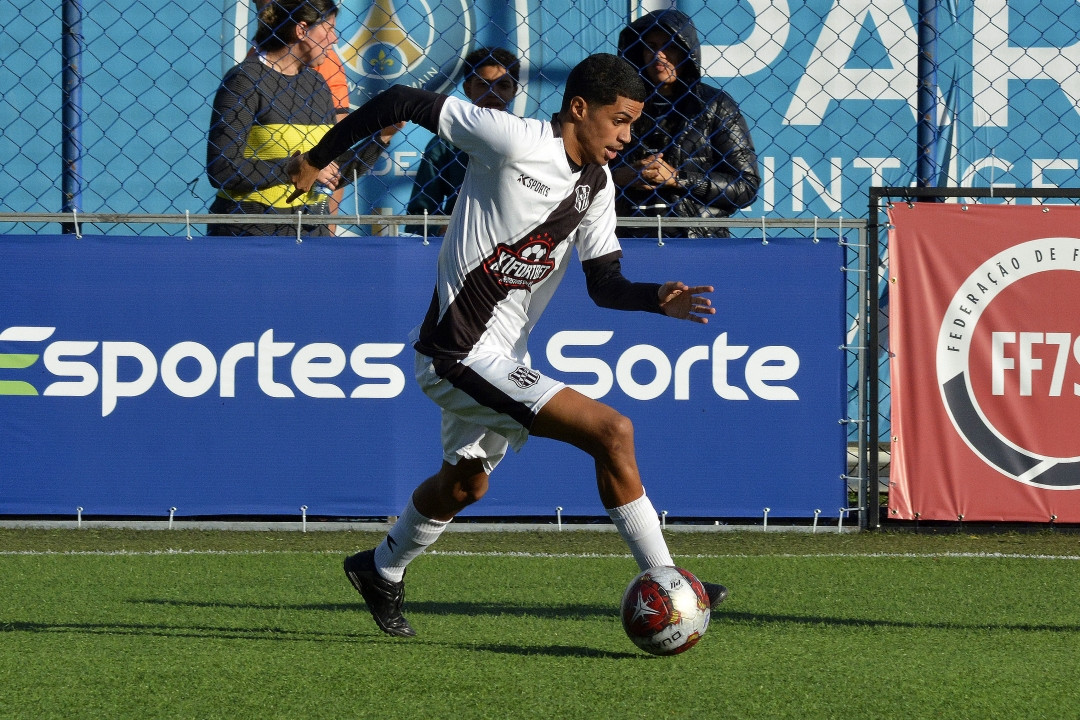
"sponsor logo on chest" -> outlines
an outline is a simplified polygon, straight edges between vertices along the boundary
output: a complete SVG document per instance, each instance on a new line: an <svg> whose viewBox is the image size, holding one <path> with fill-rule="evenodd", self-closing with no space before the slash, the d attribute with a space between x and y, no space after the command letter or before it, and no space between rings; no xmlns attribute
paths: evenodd
<svg viewBox="0 0 1080 720"><path fill-rule="evenodd" d="M491 256L484 263L484 270L495 279L498 284L508 289L528 289L545 279L555 267L555 263L551 256L554 245L554 239L547 233L540 233L531 237L517 249L504 245L499 245Z"/></svg>

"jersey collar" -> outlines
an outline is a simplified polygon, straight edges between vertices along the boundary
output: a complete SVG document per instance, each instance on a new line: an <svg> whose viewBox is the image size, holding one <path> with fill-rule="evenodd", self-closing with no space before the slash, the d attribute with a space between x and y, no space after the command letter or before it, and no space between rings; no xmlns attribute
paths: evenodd
<svg viewBox="0 0 1080 720"><path fill-rule="evenodd" d="M583 170L583 166L575 162L565 151L565 142L564 144L564 154L568 164L572 173L578 174ZM551 121L554 136L558 138L562 138L561 123L558 118L558 115L553 115Z"/></svg>

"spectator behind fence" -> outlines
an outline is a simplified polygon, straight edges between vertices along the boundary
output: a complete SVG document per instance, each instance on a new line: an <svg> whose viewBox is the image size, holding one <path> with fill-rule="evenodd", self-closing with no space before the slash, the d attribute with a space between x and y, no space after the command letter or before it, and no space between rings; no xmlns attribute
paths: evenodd
<svg viewBox="0 0 1080 720"><path fill-rule="evenodd" d="M425 148L407 207L408 214L449 216L452 212L467 169L468 155L436 135ZM517 56L505 49L484 47L470 52L464 60L465 74L462 85L465 95L477 106L505 111L519 89L519 76L520 64ZM442 226L428 226L427 235L441 235L446 229ZM424 226L406 226L406 232L424 234Z"/></svg>
<svg viewBox="0 0 1080 720"><path fill-rule="evenodd" d="M348 86L348 82L343 63L339 55L332 45L328 48L323 61L316 68L326 81L332 95L335 109L335 120L340 120L351 111L351 105ZM344 195L344 186L338 186L328 200L328 208L329 214L337 214ZM272 0L256 0L256 11L260 10ZM335 230L334 226L328 226L328 233L333 234ZM257 49L253 48L252 53L257 53Z"/></svg>
<svg viewBox="0 0 1080 720"><path fill-rule="evenodd" d="M325 79L314 69L323 63L335 40L337 7L332 0L273 0L260 7L254 44L257 51L226 74L214 98L207 150L207 171L211 184L219 190L209 212L217 214L328 214L328 197L355 166L359 175L368 170L378 157L396 128L387 128L352 155L342 156L322 170L316 188L291 202L288 198L291 188L285 165L291 155L311 148L336 121L335 102ZM208 224L208 235L295 235L295 226L253 222L240 224ZM327 225L301 225L305 235L325 236L332 233Z"/></svg>
<svg viewBox="0 0 1080 720"><path fill-rule="evenodd" d="M622 189L617 202L618 215L633 217L649 216L723 218L754 202L760 183L756 154L748 127L735 101L726 92L701 82L701 57L698 33L690 17L680 11L671 9L649 12L619 32L618 52L638 69L651 89L642 116L634 125L635 140L612 172L616 185ZM728 237L727 228L691 227L671 228L663 233L668 236L691 237ZM623 228L620 234L627 236L651 236L657 232L650 228Z"/></svg>

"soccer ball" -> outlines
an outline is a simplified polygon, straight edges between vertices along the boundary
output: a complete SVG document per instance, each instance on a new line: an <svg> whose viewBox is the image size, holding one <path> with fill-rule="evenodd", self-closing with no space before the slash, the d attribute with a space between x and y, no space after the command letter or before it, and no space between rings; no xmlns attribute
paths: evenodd
<svg viewBox="0 0 1080 720"><path fill-rule="evenodd" d="M710 619L710 608L708 596L700 581L687 570L672 566L653 567L641 573L629 584L622 599L621 614L624 629L628 637L641 649L651 654L664 656L682 653L694 646L706 632Z"/></svg>

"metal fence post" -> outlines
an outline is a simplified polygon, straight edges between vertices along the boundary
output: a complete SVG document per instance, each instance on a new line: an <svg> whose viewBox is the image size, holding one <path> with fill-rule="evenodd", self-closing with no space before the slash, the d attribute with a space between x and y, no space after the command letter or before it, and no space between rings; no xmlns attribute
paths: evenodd
<svg viewBox="0 0 1080 720"><path fill-rule="evenodd" d="M879 375L878 369L880 352L879 325L878 281L880 262L879 214L878 205L880 198L877 188L870 188L868 214L868 240L866 250L867 263L866 268L867 284L862 303L867 309L867 322L865 326L864 344L866 348L866 403L864 407L867 421L864 430L867 440L867 471L865 477L866 498L861 516L865 518L865 523L859 523L863 529L871 530L880 528L879 475Z"/></svg>
<svg viewBox="0 0 1080 720"><path fill-rule="evenodd" d="M61 178L62 201L61 212L73 213L80 209L81 202L82 152L81 126L82 122L82 8L79 0L63 0L62 17L62 161ZM62 232L66 234L76 234L76 227L73 223L62 223Z"/></svg>
<svg viewBox="0 0 1080 720"><path fill-rule="evenodd" d="M876 287L870 282L871 252L874 248L870 241L871 234L868 227L859 227L858 253L858 296L859 300L857 322L859 328L864 330L861 340L858 344L858 386L857 393L858 413L855 419L858 423L857 446L858 450L857 473L859 479L858 506L861 507L859 526L862 531L870 528L869 516L872 508L876 508L877 503L876 472L872 478L869 472L867 427L868 413L875 411L867 404L866 393L867 385L866 378L868 359L876 355L865 330L867 326L867 295L870 287Z"/></svg>
<svg viewBox="0 0 1080 720"><path fill-rule="evenodd" d="M937 77L938 65L937 42L938 38L937 19L937 0L919 0L918 42L917 141L917 175L919 188L936 185L938 172L937 159L938 122L937 103L938 86Z"/></svg>

